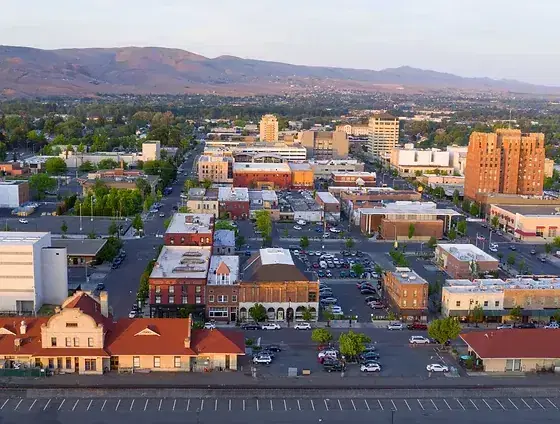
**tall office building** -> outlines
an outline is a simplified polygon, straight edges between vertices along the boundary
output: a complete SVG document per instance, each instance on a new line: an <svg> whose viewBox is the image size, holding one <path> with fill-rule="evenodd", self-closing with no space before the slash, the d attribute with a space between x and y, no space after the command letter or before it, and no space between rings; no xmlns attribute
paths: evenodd
<svg viewBox="0 0 560 424"><path fill-rule="evenodd" d="M466 198L475 199L478 192L487 193L497 193L540 196L543 192L545 153L543 133L522 134L520 130L499 129L494 133L487 133L473 132L470 137L467 155L464 192Z"/></svg>
<svg viewBox="0 0 560 424"><path fill-rule="evenodd" d="M384 154L390 154L393 148L397 146L399 139L399 118L386 113L381 114L376 114L370 117L368 127L368 150L371 155L377 157L381 156Z"/></svg>
<svg viewBox="0 0 560 424"><path fill-rule="evenodd" d="M278 135L279 131L277 118L271 114L266 114L261 118L260 125L260 141L273 142L278 141Z"/></svg>
<svg viewBox="0 0 560 424"><path fill-rule="evenodd" d="M308 152L308 157L312 157L316 159L344 159L348 157L349 144L347 134L342 131L303 131L299 133L298 138L302 146L306 148Z"/></svg>

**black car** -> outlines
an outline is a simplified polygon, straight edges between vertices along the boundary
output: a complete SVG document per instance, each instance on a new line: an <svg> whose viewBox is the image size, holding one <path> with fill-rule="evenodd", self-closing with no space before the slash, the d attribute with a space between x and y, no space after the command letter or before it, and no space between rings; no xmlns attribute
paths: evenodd
<svg viewBox="0 0 560 424"><path fill-rule="evenodd" d="M96 287L96 289L100 291L105 289L105 285L102 283L98 283Z"/></svg>
<svg viewBox="0 0 560 424"><path fill-rule="evenodd" d="M363 295L371 295L376 294L376 291L373 289L367 288L363 288L365 289L361 289L360 292Z"/></svg>
<svg viewBox="0 0 560 424"><path fill-rule="evenodd" d="M367 303L374 301L379 301L380 299L379 297L374 295L369 295L371 296L368 296L364 299L366 304Z"/></svg>
<svg viewBox="0 0 560 424"><path fill-rule="evenodd" d="M513 245L510 245L510 250L515 251L516 249L517 248Z"/></svg>
<svg viewBox="0 0 560 424"><path fill-rule="evenodd" d="M335 371L337 372L344 371L346 368L345 364L339 361L325 361L323 364L323 369L328 372L332 372Z"/></svg>
<svg viewBox="0 0 560 424"><path fill-rule="evenodd" d="M120 266L120 262L116 263L118 262L113 262L112 266L111 264L111 269L116 269Z"/></svg>
<svg viewBox="0 0 560 424"><path fill-rule="evenodd" d="M261 325L254 323L246 323L241 326L242 329L247 330L259 330L261 329Z"/></svg>
<svg viewBox="0 0 560 424"><path fill-rule="evenodd" d="M532 329L536 328L536 325L533 323L520 323L514 325L514 328L527 329Z"/></svg>
<svg viewBox="0 0 560 424"><path fill-rule="evenodd" d="M377 352L373 351L367 351L369 352L361 353L359 357L361 362L371 361L375 361L379 360L380 356Z"/></svg>
<svg viewBox="0 0 560 424"><path fill-rule="evenodd" d="M281 347L278 345L270 345L265 347L265 350L272 352L281 352Z"/></svg>

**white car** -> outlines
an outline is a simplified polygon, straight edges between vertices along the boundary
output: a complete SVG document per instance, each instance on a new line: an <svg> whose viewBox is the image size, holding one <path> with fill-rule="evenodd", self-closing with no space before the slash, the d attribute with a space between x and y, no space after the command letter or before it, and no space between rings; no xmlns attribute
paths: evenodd
<svg viewBox="0 0 560 424"><path fill-rule="evenodd" d="M165 216L165 212L164 214L163 212L159 214L160 219L161 218L164 218Z"/></svg>
<svg viewBox="0 0 560 424"><path fill-rule="evenodd" d="M331 349L326 349L328 350L323 350L319 352L318 353L318 358L328 357L337 358L339 353L337 350Z"/></svg>
<svg viewBox="0 0 560 424"><path fill-rule="evenodd" d="M305 225L308 223L304 220L298 220L295 222L299 225Z"/></svg>
<svg viewBox="0 0 560 424"><path fill-rule="evenodd" d="M559 329L560 327L560 325L556 322L551 322L551 323L545 326L544 328L547 329Z"/></svg>
<svg viewBox="0 0 560 424"><path fill-rule="evenodd" d="M411 336L409 339L409 343L412 344L429 344L430 342L431 341L427 338L423 336Z"/></svg>
<svg viewBox="0 0 560 424"><path fill-rule="evenodd" d="M17 220L20 222L18 223L24 224L28 224L29 221L26 219L20 218L22 219Z"/></svg>
<svg viewBox="0 0 560 424"><path fill-rule="evenodd" d="M299 330L310 330L311 328L311 327L310 323L306 322L301 322L303 323L298 323L294 325L294 329Z"/></svg>
<svg viewBox="0 0 560 424"><path fill-rule="evenodd" d="M276 323L269 323L262 325L261 329L262 328L264 330L274 330L281 329L280 325L279 325Z"/></svg>
<svg viewBox="0 0 560 424"><path fill-rule="evenodd" d="M137 316L137 312L135 310L131 310L133 311L130 311L129 316L129 318L136 318Z"/></svg>
<svg viewBox="0 0 560 424"><path fill-rule="evenodd" d="M322 237L325 238L329 238L329 233L324 233Z"/></svg>
<svg viewBox="0 0 560 424"><path fill-rule="evenodd" d="M253 363L258 364L265 364L269 365L272 361L272 358L268 355L259 355L253 358Z"/></svg>
<svg viewBox="0 0 560 424"><path fill-rule="evenodd" d="M335 305L330 308L331 313L338 315L344 315L342 308L339 306Z"/></svg>
<svg viewBox="0 0 560 424"><path fill-rule="evenodd" d="M514 328L513 324L501 324L497 326L498 331L499 330L504 329L512 329Z"/></svg>
<svg viewBox="0 0 560 424"><path fill-rule="evenodd" d="M292 227L296 230L302 230L302 227L298 225L294 225L294 227Z"/></svg>
<svg viewBox="0 0 560 424"><path fill-rule="evenodd" d="M360 370L363 372L380 372L381 370L381 368L379 364L377 363L366 363L361 365Z"/></svg>
<svg viewBox="0 0 560 424"><path fill-rule="evenodd" d="M336 228L330 228L330 230L329 231L333 233L339 233L342 231Z"/></svg>
<svg viewBox="0 0 560 424"><path fill-rule="evenodd" d="M325 254L323 255L322 255L320 259L325 260L334 259L334 256L330 254Z"/></svg>
<svg viewBox="0 0 560 424"><path fill-rule="evenodd" d="M402 323L396 322L394 323L390 323L387 325L387 329L390 330L402 330L404 329L404 325Z"/></svg>
<svg viewBox="0 0 560 424"><path fill-rule="evenodd" d="M430 364L426 366L427 371L434 372L449 372L449 368L445 365L437 364L438 363L434 364Z"/></svg>
<svg viewBox="0 0 560 424"><path fill-rule="evenodd" d="M338 301L338 299L333 297L326 297L328 298L321 299L320 303L325 304L336 304Z"/></svg>
<svg viewBox="0 0 560 424"><path fill-rule="evenodd" d="M206 322L204 325L204 329L216 329L216 326L214 322Z"/></svg>

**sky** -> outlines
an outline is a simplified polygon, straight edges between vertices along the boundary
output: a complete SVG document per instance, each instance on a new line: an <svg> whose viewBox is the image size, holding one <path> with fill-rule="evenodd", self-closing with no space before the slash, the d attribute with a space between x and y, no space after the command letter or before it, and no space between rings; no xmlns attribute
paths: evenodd
<svg viewBox="0 0 560 424"><path fill-rule="evenodd" d="M377 70L405 65L461 75L514 79L539 84L560 86L560 49L557 20L560 15L560 0L274 0L62 0L3 0L0 9L0 44L48 49L82 47L152 46L178 48L211 57L226 55L307 65L373 69Z"/></svg>

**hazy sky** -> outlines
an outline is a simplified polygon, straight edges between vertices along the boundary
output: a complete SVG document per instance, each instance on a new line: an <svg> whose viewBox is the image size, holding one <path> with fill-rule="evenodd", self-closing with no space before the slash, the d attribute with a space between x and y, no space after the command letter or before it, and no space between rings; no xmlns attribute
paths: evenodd
<svg viewBox="0 0 560 424"><path fill-rule="evenodd" d="M211 57L226 54L242 57L302 64L377 69L406 65L469 76L487 76L497 78L512 78L540 84L560 85L560 49L557 20L560 16L560 0L242 0L3 0L0 4L0 43L51 49L65 47L156 46L180 48Z"/></svg>

